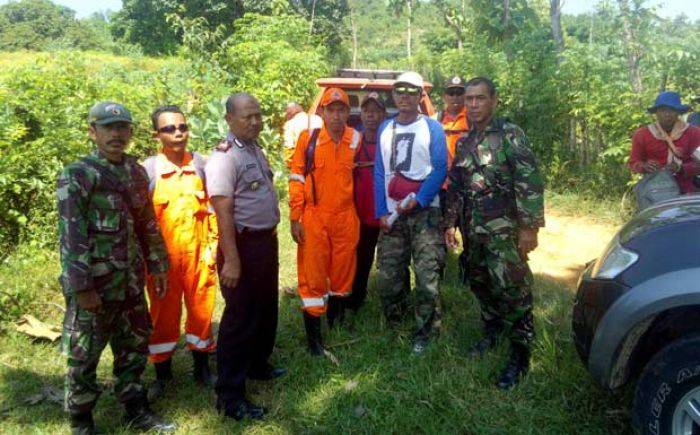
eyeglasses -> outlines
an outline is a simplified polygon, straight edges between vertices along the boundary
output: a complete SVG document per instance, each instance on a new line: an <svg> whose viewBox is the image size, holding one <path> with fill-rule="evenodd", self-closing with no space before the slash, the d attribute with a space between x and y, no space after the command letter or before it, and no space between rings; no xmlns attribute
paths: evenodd
<svg viewBox="0 0 700 435"><path fill-rule="evenodd" d="M189 129L187 124L183 123L176 126L177 125L167 125L156 130L160 133L164 133L171 134L176 133L174 132L178 130L183 133L188 132Z"/></svg>
<svg viewBox="0 0 700 435"><path fill-rule="evenodd" d="M399 86L401 87L396 87L394 88L394 92L398 95L407 95L414 96L419 94L420 93L420 89L416 87L411 87Z"/></svg>
<svg viewBox="0 0 700 435"><path fill-rule="evenodd" d="M449 88L445 90L445 94L449 96L461 96L465 94L465 89L456 87L452 88Z"/></svg>

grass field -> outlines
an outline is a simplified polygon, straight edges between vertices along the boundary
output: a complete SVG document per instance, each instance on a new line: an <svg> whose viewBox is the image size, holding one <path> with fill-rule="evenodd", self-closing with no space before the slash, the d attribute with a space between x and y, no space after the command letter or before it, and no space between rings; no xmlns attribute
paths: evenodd
<svg viewBox="0 0 700 435"><path fill-rule="evenodd" d="M190 374L191 357L183 349L174 356L175 382L154 408L178 423L180 433L342 433L607 434L629 432L630 392L609 393L595 385L577 357L571 338L570 315L573 297L572 266L569 275L554 274L551 269L564 267L551 262L560 250L543 246L534 254L536 340L532 368L526 380L511 392L502 392L492 385L508 354L505 343L479 361L466 357L467 347L480 336L478 309L475 298L456 281L456 256L451 254L442 291L444 324L442 336L420 357L410 353L411 318L397 331L388 329L382 319L373 280L367 305L342 328L324 332L327 345L340 362L337 366L328 359L314 359L306 355L299 300L281 296L278 338L272 362L287 367L290 374L273 383L249 383L252 398L272 410L267 421L238 423L219 417L214 410L214 393L194 386ZM65 364L54 343L34 342L15 331L11 323L4 322L0 334L0 433L65 433L70 430L59 405L46 399L33 406L25 402L47 387L61 388ZM56 278L58 274L57 255L51 252L26 250L7 259L0 267L0 290L23 295L17 300L25 310L52 324L60 325L61 311L51 303L63 304ZM576 201L561 198L553 200L548 215L556 215L567 233L545 232L540 240L564 246L577 242L570 238L572 221L588 229L589 218L578 216L563 224L561 220L571 216ZM94 414L99 427L108 432L129 433L121 423L121 411L113 395L105 391ZM295 249L284 223L280 228L281 252L281 286L295 284ZM99 380L108 387L111 381L111 354L107 351L99 368ZM611 231L617 222L610 216L597 221L602 231ZM150 366L144 379L150 383L155 376ZM608 240L595 242L589 249L600 249ZM215 316L218 320L222 306L219 302Z"/></svg>

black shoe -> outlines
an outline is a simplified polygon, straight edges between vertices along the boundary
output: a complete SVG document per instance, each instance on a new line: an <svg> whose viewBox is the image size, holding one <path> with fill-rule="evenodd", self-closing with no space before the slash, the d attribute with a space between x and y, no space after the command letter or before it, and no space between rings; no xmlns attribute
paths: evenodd
<svg viewBox="0 0 700 435"><path fill-rule="evenodd" d="M217 376L211 373L209 365L209 353L205 352L192 351L193 363L193 375L195 382L199 385L211 388L214 387L217 381Z"/></svg>
<svg viewBox="0 0 700 435"><path fill-rule="evenodd" d="M326 315L329 328L333 328L336 323L341 324L343 323L345 318L346 302L345 297L331 296L328 302L328 307Z"/></svg>
<svg viewBox="0 0 700 435"><path fill-rule="evenodd" d="M497 343L497 335L493 333L487 333L481 340L476 343L469 349L468 353L469 357L474 358L482 356L485 352L495 347Z"/></svg>
<svg viewBox="0 0 700 435"><path fill-rule="evenodd" d="M246 399L238 400L234 402L225 402L220 399L217 399L216 407L219 412L224 414L225 416L239 421L246 417L246 416L254 420L262 420L268 412L266 408L254 404Z"/></svg>
<svg viewBox="0 0 700 435"><path fill-rule="evenodd" d="M527 347L520 345L512 345L511 353L507 364L505 368L501 373L498 380L497 385L500 389L508 390L514 387L528 371L529 367L529 361L530 353Z"/></svg>
<svg viewBox="0 0 700 435"><path fill-rule="evenodd" d="M324 349L322 344L321 329L321 322L319 317L316 317L304 312L303 316L306 333L308 349L309 353L313 356L321 356L325 355Z"/></svg>
<svg viewBox="0 0 700 435"><path fill-rule="evenodd" d="M71 430L71 435L92 435L97 434L92 415L92 413L88 412L87 413L77 414L73 414L70 416Z"/></svg>
<svg viewBox="0 0 700 435"><path fill-rule="evenodd" d="M267 381L275 379L280 377L286 374L287 370L281 367L274 367L268 364L262 369L258 370L250 371L247 377L250 379L262 381Z"/></svg>
<svg viewBox="0 0 700 435"><path fill-rule="evenodd" d="M156 381L148 388L147 396L149 401L153 402L161 398L164 394L168 383L173 379L172 370L172 361L169 357L167 360L160 362L154 364L156 375Z"/></svg>
<svg viewBox="0 0 700 435"><path fill-rule="evenodd" d="M140 400L126 405L126 417L127 423L130 427L140 431L169 432L174 432L178 427L173 423L163 419L162 417L150 410L146 400Z"/></svg>

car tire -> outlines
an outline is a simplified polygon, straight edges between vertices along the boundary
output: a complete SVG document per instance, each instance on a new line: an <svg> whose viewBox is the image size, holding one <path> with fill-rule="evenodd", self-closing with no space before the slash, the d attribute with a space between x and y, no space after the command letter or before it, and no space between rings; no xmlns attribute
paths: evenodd
<svg viewBox="0 0 700 435"><path fill-rule="evenodd" d="M696 422L700 421L700 335L693 336L676 340L659 351L647 364L639 380L635 393L633 413L633 423L637 433L659 435L693 433L700 433L700 425L693 423L689 413L683 407L688 404L697 404ZM690 433L681 429L694 425Z"/></svg>

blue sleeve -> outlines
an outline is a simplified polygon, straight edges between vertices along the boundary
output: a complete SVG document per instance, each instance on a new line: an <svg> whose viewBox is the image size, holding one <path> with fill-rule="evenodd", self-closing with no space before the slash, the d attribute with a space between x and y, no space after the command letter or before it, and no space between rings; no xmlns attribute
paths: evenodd
<svg viewBox="0 0 700 435"><path fill-rule="evenodd" d="M427 119L430 135L430 145L429 145L432 170L428 177L423 181L417 194L416 198L421 207L428 207L438 193L445 180L447 172L447 149L445 133L441 125L436 121L432 119Z"/></svg>
<svg viewBox="0 0 700 435"><path fill-rule="evenodd" d="M374 177L375 218L380 218L385 215L389 214L386 200L385 177L385 171L383 162L382 151L381 136L388 123L385 121L379 128L377 132L377 148L375 154Z"/></svg>

